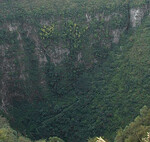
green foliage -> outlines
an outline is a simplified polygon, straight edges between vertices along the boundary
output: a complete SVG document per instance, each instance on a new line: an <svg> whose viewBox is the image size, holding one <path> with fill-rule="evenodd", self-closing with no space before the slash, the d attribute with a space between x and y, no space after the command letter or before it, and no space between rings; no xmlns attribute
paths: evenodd
<svg viewBox="0 0 150 142"><path fill-rule="evenodd" d="M48 142L65 142L63 140L57 137L50 137L48 140Z"/></svg>
<svg viewBox="0 0 150 142"><path fill-rule="evenodd" d="M18 27L17 31L11 32L2 27L0 30L0 44L5 47L7 43L10 46L6 52L6 57L7 61L15 59L15 73L9 71L9 76L12 80L8 80L7 85L8 94L15 94L15 97L10 98L10 102L13 107L8 109L12 118L13 116L12 126L21 132L33 139L47 138L50 136L57 136L62 138L66 141L78 142L80 141L84 142L88 137L92 137L100 134L112 140L115 135L115 131L121 126L123 127L137 115L140 107L146 104L149 105L149 89L150 83L149 78L150 74L149 69L150 52L149 47L150 36L149 23L150 19L148 18L144 21L142 26L136 31L131 30L125 33L117 47L111 43L112 38L111 35L112 30L126 28L129 21L129 11L128 7L143 5L145 1L107 0L64 0L63 2L59 0L40 0L32 1L26 0L18 1L20 0L9 1L2 1L0 5L0 24L7 27L7 23L20 23ZM69 51L69 55L65 57L61 64L55 65L52 63L51 50L55 52L55 47L67 48ZM45 21L56 24L41 27L40 22ZM42 53L46 55L47 63L41 63L42 57ZM91 20L86 20L86 14L90 16ZM38 36L37 31L40 30L41 41ZM25 79L20 79L21 74L25 75ZM8 132L3 129L2 136ZM19 33L21 36L21 40L17 40ZM81 62L78 58L78 55L81 55ZM25 138L19 138L25 141L29 140ZM109 21L105 20L106 17L110 17ZM0 75L3 78L4 71ZM128 140L133 139L129 136ZM140 127L141 130L146 127ZM32 28L27 29L26 26ZM142 135L141 131L138 135ZM119 134L122 135L122 130Z"/></svg>
<svg viewBox="0 0 150 142"><path fill-rule="evenodd" d="M90 138L89 137L88 142L107 142L101 137L93 137L95 138Z"/></svg>
<svg viewBox="0 0 150 142"><path fill-rule="evenodd" d="M150 142L150 133L148 132L147 131L147 136L144 138L142 138L142 142Z"/></svg>
<svg viewBox="0 0 150 142"><path fill-rule="evenodd" d="M0 128L7 127L8 126L8 122L7 121L4 117L0 117Z"/></svg>
<svg viewBox="0 0 150 142"><path fill-rule="evenodd" d="M37 142L46 142L46 140L37 140L39 141L34 141Z"/></svg>
<svg viewBox="0 0 150 142"><path fill-rule="evenodd" d="M148 1L150 0L137 0L135 1L129 0L132 7L138 6L136 7L142 6L150 2Z"/></svg>
<svg viewBox="0 0 150 142"><path fill-rule="evenodd" d="M95 138L90 138L89 137L88 142L96 142L97 141L97 137L93 137Z"/></svg>
<svg viewBox="0 0 150 142"><path fill-rule="evenodd" d="M77 23L72 23L74 22L70 20L71 21L66 22L64 28L65 26L64 31L64 36L66 41L69 42L70 47L77 48L81 46L83 36L88 28L89 27L82 27L76 24Z"/></svg>
<svg viewBox="0 0 150 142"><path fill-rule="evenodd" d="M43 26L43 28L41 28L41 32L40 35L42 39L51 39L51 41L54 37L54 32L55 34L54 27L55 29L54 24L50 25L52 26Z"/></svg>
<svg viewBox="0 0 150 142"><path fill-rule="evenodd" d="M123 4L121 3L125 1L123 0L113 0L115 1L107 0L106 1L100 0L83 1L75 0L64 0L63 4L60 0L54 1L55 0L48 1L50 0L39 1L41 0L36 0L36 2L30 2L27 0L23 0L22 2L18 1L13 2L8 0L9 1L2 1L1 4L0 8L3 8L3 11L1 12L1 16L6 19L12 19L10 20L17 19L24 19L29 18L31 21L32 17L38 17L42 18L43 16L48 18L54 15L57 17L63 16L64 17L72 17L76 15L77 19L79 16L82 20L83 16L82 18L80 17L82 12L86 11L89 13L93 12L93 10L102 12L104 10L109 10L105 12L107 13L108 12L114 11L118 5Z"/></svg>
<svg viewBox="0 0 150 142"><path fill-rule="evenodd" d="M19 136L17 132L10 127L9 124L5 118L0 116L0 142L30 142L32 141L28 138L21 136ZM39 140L33 142L64 142L63 140L57 137L49 137L49 139L47 140Z"/></svg>
<svg viewBox="0 0 150 142"><path fill-rule="evenodd" d="M131 122L128 127L127 125L124 130L121 129L119 130L115 139L115 142L133 142L142 141L143 137L145 137L148 131L149 133L150 129L150 125L149 121L150 117L150 109L149 109L145 106L140 110L140 114L139 116L135 118L134 122Z"/></svg>
<svg viewBox="0 0 150 142"><path fill-rule="evenodd" d="M5 118L0 116L0 142L31 142L31 140L22 136L21 135L18 139L18 133L9 126L9 124Z"/></svg>
<svg viewBox="0 0 150 142"><path fill-rule="evenodd" d="M0 141L3 142L16 142L17 140L17 136L15 131L10 128L1 128L0 131Z"/></svg>
<svg viewBox="0 0 150 142"><path fill-rule="evenodd" d="M17 36L16 32L11 33L4 29L0 29L0 45L5 44L13 44L17 41L15 41Z"/></svg>
<svg viewBox="0 0 150 142"><path fill-rule="evenodd" d="M30 142L32 141L28 138L26 138L22 136L21 135L18 139L18 142Z"/></svg>

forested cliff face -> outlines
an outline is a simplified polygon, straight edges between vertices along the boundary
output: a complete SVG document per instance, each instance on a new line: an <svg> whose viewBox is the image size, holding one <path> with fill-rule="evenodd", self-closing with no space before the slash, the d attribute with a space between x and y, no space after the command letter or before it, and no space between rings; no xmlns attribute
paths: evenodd
<svg viewBox="0 0 150 142"><path fill-rule="evenodd" d="M136 116L140 108L144 105L149 105L149 87L150 83L149 78L149 28L149 0L137 0L133 1L121 0L93 0L89 1L69 0L62 1L58 0L37 0L33 1L27 0L1 1L0 3L0 100L1 111L8 115L12 126L17 130L33 139L46 138L50 136L57 136L62 138L67 141L77 142L84 141L89 137L98 136L104 136L108 139L112 140L115 135L115 131L121 126L123 127Z"/></svg>

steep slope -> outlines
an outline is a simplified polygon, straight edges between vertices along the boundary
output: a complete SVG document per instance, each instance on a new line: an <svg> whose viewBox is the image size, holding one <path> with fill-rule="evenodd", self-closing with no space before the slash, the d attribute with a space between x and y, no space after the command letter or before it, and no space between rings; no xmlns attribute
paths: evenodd
<svg viewBox="0 0 150 142"><path fill-rule="evenodd" d="M30 96L28 99L41 96L40 94L45 94L47 91L47 84L51 89L52 93L60 95L68 93L71 88L67 90L67 85L57 82L60 81L72 84L73 80L80 74L82 69L78 70L80 68L90 68L97 62L103 62L107 55L108 51L111 46L112 42L118 43L121 32L125 30L128 24L128 10L126 4L122 4L123 2L116 1L109 3L111 1L105 2L99 1L83 2L81 3L77 1L67 1L63 3L59 1L38 1L33 2L26 0L22 1L7 1L1 2L1 30L1 73L3 74L1 84L2 107L4 111L11 102L12 97L19 97ZM50 29L53 28L53 31L47 35L46 30ZM69 75L62 74L67 71ZM108 10L104 10L107 6ZM116 20L120 18L120 22ZM74 10L75 6L78 9ZM94 11L92 10L94 5ZM114 14L111 14L112 10ZM60 89L64 87L64 90ZM67 58L63 59L68 55ZM45 80L49 78L49 80Z"/></svg>
<svg viewBox="0 0 150 142"><path fill-rule="evenodd" d="M0 12L0 67L0 87L1 110L9 114L11 123L14 128L34 139L47 138L50 136L57 136L62 138L66 141L85 141L89 137L97 136L101 135L111 139L115 136L115 132L120 126L124 126L133 119L143 105L148 104L149 93L148 89L149 83L148 76L149 54L148 17L136 33L131 34L137 26L141 24L143 17L149 13L149 1L136 1L114 0L98 1L94 0L90 1L82 1L73 0L61 2L60 0L54 1L45 0L43 1L38 0L34 1L26 0L21 1L17 0L15 1L2 1L0 8L4 10Z"/></svg>
<svg viewBox="0 0 150 142"><path fill-rule="evenodd" d="M106 122L108 125L103 124L104 128L102 129L108 129L107 133L107 137L116 129L115 126L119 128L119 127L123 127L137 115L139 109L144 105L149 105L149 66L149 53L150 49L149 42L149 24L150 17L148 16L144 21L137 31L131 30L131 33L128 33L127 36L122 36L122 40L118 46L110 54L108 61L104 65L103 70L95 71L95 79L99 80L95 84L97 91L97 97L95 97L92 105L97 104L99 109L94 112L95 116L95 119L97 119L98 123L95 123L99 126L100 122ZM105 121L101 121L103 115ZM99 118L96 116L99 111ZM100 78L103 78L103 81L100 81ZM99 129L102 127L100 125Z"/></svg>

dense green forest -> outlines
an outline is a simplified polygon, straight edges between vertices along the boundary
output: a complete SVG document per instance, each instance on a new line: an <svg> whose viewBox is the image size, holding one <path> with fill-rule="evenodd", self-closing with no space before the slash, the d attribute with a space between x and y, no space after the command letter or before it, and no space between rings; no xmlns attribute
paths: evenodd
<svg viewBox="0 0 150 142"><path fill-rule="evenodd" d="M142 110L147 112L141 112L139 117L136 118L134 122L127 126L135 117L139 115L139 110L145 105L150 108L150 87L150 55L150 0L144 0L56 0L0 0L0 113L8 119L10 124L2 117L0 119L0 142L23 142L38 141L38 140L50 142L57 141L64 142L94 142L97 140L96 136L102 136L106 141L125 142L135 142L142 141L150 131L149 122L149 110L145 106Z"/></svg>
<svg viewBox="0 0 150 142"><path fill-rule="evenodd" d="M11 128L8 122L5 118L0 116L0 142L32 142L29 138L23 136L19 133ZM63 140L57 137L50 137L47 139L43 139L35 141L34 142L64 142Z"/></svg>
<svg viewBox="0 0 150 142"><path fill-rule="evenodd" d="M123 141L132 142L139 142L137 141L144 142L149 142L150 140L150 131L149 133L150 127L150 121L149 123L150 115L150 109L148 109L145 105L140 111L140 115L136 117L134 121L132 122L127 126L126 126L124 130L123 129L119 129L115 138L115 142L125 142ZM0 117L0 141L3 142L64 142L63 140L57 137L48 137L50 138L34 141L32 141L28 138L23 136L19 133L11 128L8 122L4 117ZM107 142L107 139L106 141L101 137L95 137L87 139L87 142Z"/></svg>

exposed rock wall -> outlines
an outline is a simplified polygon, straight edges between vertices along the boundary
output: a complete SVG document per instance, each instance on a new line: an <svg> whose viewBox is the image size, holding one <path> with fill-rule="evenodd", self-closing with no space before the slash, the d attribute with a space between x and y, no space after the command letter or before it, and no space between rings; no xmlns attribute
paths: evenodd
<svg viewBox="0 0 150 142"><path fill-rule="evenodd" d="M149 6L147 5L143 7L131 8L130 11L130 22L132 27L134 28L140 25L145 14L149 12Z"/></svg>
<svg viewBox="0 0 150 142"><path fill-rule="evenodd" d="M16 39L18 43L17 53L14 56L12 51L11 50L14 45L8 45L4 44L0 45L0 60L1 58L0 66L0 70L2 74L0 82L0 91L1 109L5 110L6 112L6 108L9 104L9 102L12 96L21 96L23 95L18 93L20 92L13 91L9 92L9 85L13 86L15 84L15 80L18 76L18 80L21 81L26 82L30 78L28 73L29 69L25 64L26 60L26 56L24 46L25 46L25 42L23 38L23 34L25 34L25 37L30 39L34 44L33 45L33 51L34 49L33 56L37 59L38 69L40 73L40 74L36 76L39 76L39 84L42 88L46 88L45 74L44 69L49 60L54 64L57 65L61 64L61 63L70 53L69 49L65 48L63 48L63 45L57 46L48 49L43 46L40 38L39 38L37 29L31 25L24 23L23 24L14 22L15 23L4 23L3 27L7 29L10 33L14 33L18 34ZM148 6L145 6L141 8L134 8L130 9L130 19L129 19L131 27L135 28L136 27L141 24L142 20L144 16L149 10ZM104 13L98 14L98 13L93 17L87 13L85 16L86 22L90 23L95 17L98 22L100 22L103 18L104 21L110 23L113 18L117 16L121 18L123 16L119 13L113 13L108 15L104 15ZM120 39L121 34L123 34L126 29L127 24L125 27L112 29L110 32L111 36L110 43L118 44ZM82 53L84 51L80 51L82 52L77 53L77 62L82 63L84 63L84 57ZM40 20L40 22L41 26L46 25L50 25L51 22L47 20ZM93 59L94 61L92 62L96 63L99 62L95 59ZM15 74L17 71L18 75L14 77L13 74ZM18 62L19 64L17 65L14 63ZM20 31L21 28L24 31ZM110 48L111 44L109 44Z"/></svg>

